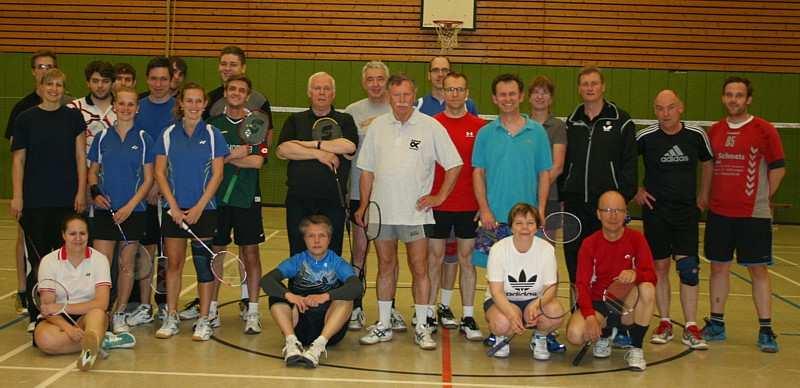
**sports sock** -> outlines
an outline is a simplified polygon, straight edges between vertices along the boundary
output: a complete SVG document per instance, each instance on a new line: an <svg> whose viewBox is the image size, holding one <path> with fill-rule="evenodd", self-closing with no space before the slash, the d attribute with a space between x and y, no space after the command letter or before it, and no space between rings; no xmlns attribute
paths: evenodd
<svg viewBox="0 0 800 388"><path fill-rule="evenodd" d="M721 325L719 326L724 326L724 313L713 313L713 312L709 315L711 316L710 321L714 324Z"/></svg>
<svg viewBox="0 0 800 388"><path fill-rule="evenodd" d="M379 322L383 324L384 328L391 328L391 317L392 301L384 301L378 300L379 318Z"/></svg>
<svg viewBox="0 0 800 388"><path fill-rule="evenodd" d="M691 326L697 326L697 323L693 321L687 321L684 326L686 328L690 327Z"/></svg>
<svg viewBox="0 0 800 388"><path fill-rule="evenodd" d="M669 323L671 323L671 318L667 316L668 317L663 317L659 320L661 321ZM687 323L688 325L688 322Z"/></svg>
<svg viewBox="0 0 800 388"><path fill-rule="evenodd" d="M636 348L642 348L643 339L648 329L648 326L642 326L634 323L634 324L630 326L631 345Z"/></svg>
<svg viewBox="0 0 800 388"><path fill-rule="evenodd" d="M427 320L423 318L427 316L427 311L432 307L429 305L415 304L414 306L417 318L417 322L416 327L418 329L423 327L427 324Z"/></svg>
<svg viewBox="0 0 800 388"><path fill-rule="evenodd" d="M258 312L258 310L259 304L256 302L249 302L248 305L248 312Z"/></svg>
<svg viewBox="0 0 800 388"><path fill-rule="evenodd" d="M322 335L321 335L313 342L318 343L324 347L327 345L328 341L329 340Z"/></svg>
<svg viewBox="0 0 800 388"><path fill-rule="evenodd" d="M209 316L213 316L217 315L218 307L218 302L216 301L211 301L210 303L209 312Z"/></svg>
<svg viewBox="0 0 800 388"><path fill-rule="evenodd" d="M771 318L759 318L759 333L764 333L772 335L773 333L771 325Z"/></svg>
<svg viewBox="0 0 800 388"><path fill-rule="evenodd" d="M466 317L473 317L474 311L474 306L463 306L463 316Z"/></svg>
<svg viewBox="0 0 800 388"><path fill-rule="evenodd" d="M244 300L249 299L249 292L247 287L246 286L242 286L244 287L241 287L241 299Z"/></svg>
<svg viewBox="0 0 800 388"><path fill-rule="evenodd" d="M299 341L295 335L296 334L292 334L285 336L285 342L288 343L299 342Z"/></svg>
<svg viewBox="0 0 800 388"><path fill-rule="evenodd" d="M445 306L449 306L450 304L453 293L453 289L446 289L442 288L441 290L440 288L440 303Z"/></svg>

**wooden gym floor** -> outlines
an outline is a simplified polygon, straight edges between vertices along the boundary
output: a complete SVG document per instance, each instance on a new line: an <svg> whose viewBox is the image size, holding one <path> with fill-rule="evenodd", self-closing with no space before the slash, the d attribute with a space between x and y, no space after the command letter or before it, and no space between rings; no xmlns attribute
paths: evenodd
<svg viewBox="0 0 800 388"><path fill-rule="evenodd" d="M243 335L237 307L238 289L223 289L220 296L223 325L211 341L201 343L191 342L191 322L184 321L176 339L160 340L154 337L155 323L132 329L138 343L133 350L112 350L109 359L98 361L90 373L81 373L74 368L77 355L47 356L31 346L30 335L25 333L27 319L16 315L13 308L16 280L13 257L17 225L4 209L0 214L0 315L0 386L113 386L118 387L191 386L196 388L225 385L241 387L279 383L283 387L335 386L340 387L394 386L622 386L639 383L649 387L796 387L800 377L797 360L800 354L800 244L796 239L800 232L799 226L777 226L774 245L775 263L771 268L773 292L773 318L780 347L778 354L760 353L756 346L757 323L751 298L749 278L745 268L734 266L726 315L728 341L712 344L709 351L689 351L678 341L682 330L676 326L676 338L668 345L646 345L647 372L639 373L624 370L623 351L616 349L610 359L594 360L589 354L579 368L569 365L577 347L570 346L566 354L555 354L546 362L534 361L527 347L527 338L513 341L511 358L504 360L486 358L483 344L468 342L455 331L440 330L434 335L439 345L436 351L421 351L414 344L410 333L396 334L393 341L371 346L359 346L358 339L364 332L350 332L340 344L329 348L327 359L315 370L285 367L280 355L283 339L268 313L265 298L261 298L263 333L255 336ZM264 224L268 241L261 245L262 267L266 273L289 254L282 208L264 208ZM397 306L409 322L411 314L410 276L406 266L402 264ZM699 318L708 314L708 263L703 261ZM194 267L186 265L181 303L195 297ZM475 318L486 334L481 305L485 283L484 273L479 271ZM374 282L370 281L365 303L369 322L376 318ZM682 322L677 294L673 292L672 318ZM374 280L376 268L374 252L370 252L368 278ZM454 313L460 317L460 296L453 297ZM7 209L7 201L0 201L0 207ZM673 272L673 291L678 282ZM562 278L567 278L562 264ZM658 323L654 317L651 329Z"/></svg>

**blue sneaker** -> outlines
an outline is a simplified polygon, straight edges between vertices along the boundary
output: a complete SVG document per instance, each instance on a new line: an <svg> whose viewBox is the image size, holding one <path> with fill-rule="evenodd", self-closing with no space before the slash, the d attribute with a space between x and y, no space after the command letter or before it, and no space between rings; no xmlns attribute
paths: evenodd
<svg viewBox="0 0 800 388"><path fill-rule="evenodd" d="M614 327L615 334L617 334L613 336L613 347L615 348L628 349L633 347L629 332L626 330L622 331L618 331Z"/></svg>
<svg viewBox="0 0 800 388"><path fill-rule="evenodd" d="M762 352L771 353L778 353L779 349L778 345L775 339L776 335L773 333L768 333L762 332L759 333L757 345Z"/></svg>
<svg viewBox="0 0 800 388"><path fill-rule="evenodd" d="M483 344L488 347L491 347L495 345L496 341L496 337L495 335L490 333L490 335L486 337L483 341Z"/></svg>
<svg viewBox="0 0 800 388"><path fill-rule="evenodd" d="M549 352L554 353L561 353L566 352L566 346L558 341L554 333L551 333L546 336L547 348Z"/></svg>
<svg viewBox="0 0 800 388"><path fill-rule="evenodd" d="M706 323L704 327L701 332L703 337L706 341L719 341L726 340L725 326L705 318Z"/></svg>
<svg viewBox="0 0 800 388"><path fill-rule="evenodd" d="M101 348L104 350L119 349L128 349L133 348L136 344L136 339L132 334L128 332L124 332L117 334L110 332L106 332L102 340Z"/></svg>

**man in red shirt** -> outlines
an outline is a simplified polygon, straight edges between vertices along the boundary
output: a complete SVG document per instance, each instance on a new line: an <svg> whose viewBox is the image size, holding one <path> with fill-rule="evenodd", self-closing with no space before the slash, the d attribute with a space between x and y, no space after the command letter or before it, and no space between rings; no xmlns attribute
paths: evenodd
<svg viewBox="0 0 800 388"><path fill-rule="evenodd" d="M478 341L483 337L473 317L473 303L475 295L476 275L475 268L471 260L475 240L477 225L475 215L479 209L472 185L472 151L478 131L485 124L484 120L469 112L466 103L469 93L467 76L451 71L443 80L445 99L445 110L433 116L446 128L464 163L453 190L443 203L434 209L435 224L427 231L429 242L428 268L431 281L429 304L435 303L440 281L440 272L445 253L445 242L453 230L457 240L457 254L460 272L460 285L463 313L460 324L456 323L453 314L444 298L438 308L439 319L445 327L458 326L468 340ZM445 170L437 164L435 171L432 193L438 192L444 180Z"/></svg>
<svg viewBox="0 0 800 388"><path fill-rule="evenodd" d="M622 317L622 324L632 323L630 330L632 348L626 353L625 358L632 370L643 371L646 367L643 351L643 339L647 331L655 303L655 286L657 279L650 247L641 232L625 227L625 218L627 211L625 198L617 191L607 191L599 197L597 215L602 225L601 229L584 239L578 254L576 282L579 312L571 316L567 329L568 341L576 345L589 341L594 342L593 355L597 358L605 358L611 355L611 341L612 325L607 325L608 310L602 302L603 291L614 281L618 279L628 283L633 282L637 283L638 299L633 313Z"/></svg>
<svg viewBox="0 0 800 388"><path fill-rule="evenodd" d="M753 89L748 79L739 77L728 77L723 84L722 102L727 112L726 118L714 124L709 131L709 138L714 156L714 166L711 182L709 211L705 233L705 255L711 262L710 292L711 316L702 333L706 340L726 340L723 314L729 290L730 267L735 251L738 264L746 266L751 276L753 298L759 320L758 347L765 352L774 353L778 351L778 345L771 327L771 285L767 266L772 264L772 216L769 201L777 191L785 174L784 152L778 132L770 123L747 112L752 100ZM705 193L703 199L709 199L709 193Z"/></svg>

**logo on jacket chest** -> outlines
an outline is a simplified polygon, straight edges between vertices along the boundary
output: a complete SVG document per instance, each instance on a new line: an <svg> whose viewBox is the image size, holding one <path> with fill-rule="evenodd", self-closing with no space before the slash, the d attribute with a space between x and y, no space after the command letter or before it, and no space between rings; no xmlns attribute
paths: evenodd
<svg viewBox="0 0 800 388"><path fill-rule="evenodd" d="M418 151L421 143L423 141L416 139L410 139L409 144L409 149L413 150Z"/></svg>
<svg viewBox="0 0 800 388"><path fill-rule="evenodd" d="M612 123L610 121L606 121L603 125L602 127L604 132L610 132L613 127Z"/></svg>

